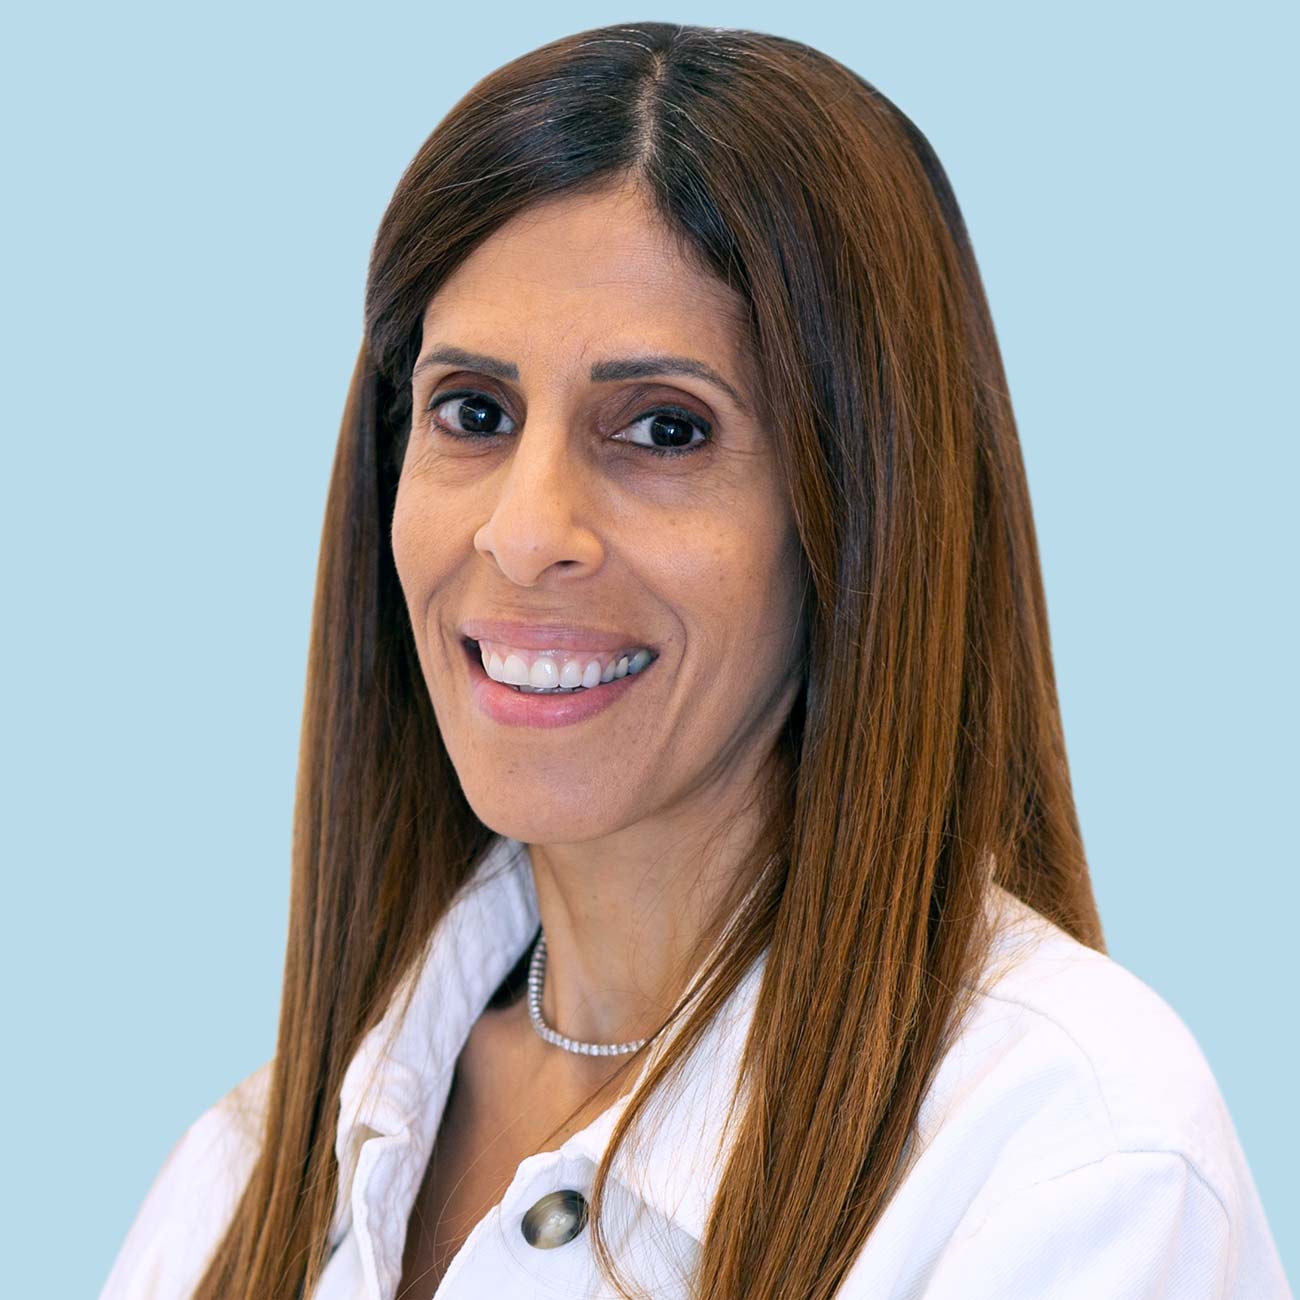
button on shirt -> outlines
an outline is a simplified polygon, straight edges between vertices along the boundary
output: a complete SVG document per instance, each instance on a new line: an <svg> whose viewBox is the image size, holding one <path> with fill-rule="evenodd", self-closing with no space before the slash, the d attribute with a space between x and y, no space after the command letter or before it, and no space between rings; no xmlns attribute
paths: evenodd
<svg viewBox="0 0 1300 1300"><path fill-rule="evenodd" d="M1125 967L1078 942L1007 892L992 888L998 933L976 1004L935 1075L920 1112L913 1162L836 1294L847 1300L1293 1300L1258 1193L1218 1086L1194 1037L1169 1005ZM363 1040L344 1077L335 1145L339 1177L329 1260L311 1300L393 1300L399 1283L407 1224L449 1093L454 1066L474 1022L535 935L540 917L526 845L500 836L437 927L415 973L415 997L404 1020L390 1012ZM654 1100L607 1184L603 1223L621 1268L665 1300L683 1300L732 1134L725 1119L766 958L754 962L666 1093ZM475 1225L436 1289L437 1300L570 1300L617 1295L598 1273L583 1212L597 1165L628 1095L557 1147L522 1160L502 1200ZM267 1062L195 1121L173 1149L139 1209L100 1300L188 1300L230 1218L255 1161L270 1069ZM406 1296L430 1300L417 1284Z"/></svg>

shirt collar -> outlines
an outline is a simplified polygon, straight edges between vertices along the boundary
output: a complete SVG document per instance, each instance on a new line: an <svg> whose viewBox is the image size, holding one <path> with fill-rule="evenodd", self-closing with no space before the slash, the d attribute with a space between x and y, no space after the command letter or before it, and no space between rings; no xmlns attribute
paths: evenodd
<svg viewBox="0 0 1300 1300"><path fill-rule="evenodd" d="M540 918L528 848L517 840L498 836L437 925L419 964L397 992L382 1020L364 1038L344 1074L335 1149L340 1178L331 1241L335 1245L352 1224L358 1228L370 1268L382 1274L400 1266L406 1224L432 1148L457 1059L475 1021L536 932ZM762 952L716 1014L684 1064L656 1095L639 1121L631 1165L622 1151L610 1171L645 1203L701 1241L732 1137L728 1113L739 1077L739 1067L766 959ZM598 1162L631 1095L625 1094L556 1150ZM383 1211L371 1218L365 1187L383 1165ZM669 1037L647 1052L638 1080L669 1045ZM408 1012L400 1018L402 996L410 982L415 986Z"/></svg>

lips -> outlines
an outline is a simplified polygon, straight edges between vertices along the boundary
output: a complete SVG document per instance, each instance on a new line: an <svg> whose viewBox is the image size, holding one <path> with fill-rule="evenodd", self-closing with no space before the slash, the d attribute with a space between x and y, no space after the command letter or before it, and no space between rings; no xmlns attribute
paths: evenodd
<svg viewBox="0 0 1300 1300"><path fill-rule="evenodd" d="M632 652L644 647L657 653L658 648L653 641L639 634L614 629L586 626L570 621L558 621L546 623L485 619L472 619L463 623L459 630L462 636L476 643L484 640L498 642L528 650L565 650L595 653Z"/></svg>
<svg viewBox="0 0 1300 1300"><path fill-rule="evenodd" d="M463 643L468 665L471 695L480 713L495 722L512 728L547 729L577 724L596 717L634 691L647 672L617 678L592 689L554 694L521 692L488 676L483 667L477 643L465 636Z"/></svg>

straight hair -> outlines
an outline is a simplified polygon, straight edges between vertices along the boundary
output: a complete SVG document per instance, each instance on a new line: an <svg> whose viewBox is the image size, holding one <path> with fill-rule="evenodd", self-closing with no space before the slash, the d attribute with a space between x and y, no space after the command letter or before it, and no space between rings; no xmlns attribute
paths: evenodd
<svg viewBox="0 0 1300 1300"><path fill-rule="evenodd" d="M332 467L314 600L293 834L291 904L280 1021L257 1163L195 1294L198 1300L302 1300L324 1268L339 1176L333 1148L343 1073L422 955L434 928L495 837L469 808L435 722L389 544L395 494L411 420L410 378L427 303L468 254L512 218L545 198L634 182L688 255L745 299L765 411L801 540L807 610L802 688L765 774L762 834L712 933L727 935L673 1014L681 1032L631 1097L597 1170L590 1200L593 1244L602 1272L631 1297L601 1228L601 1201L617 1148L759 953L768 954L741 1069L749 1095L709 1218L690 1292L701 1300L820 1300L833 1296L903 1175L923 1094L964 1016L992 939L982 901L998 883L1088 946L1106 951L1072 796L1029 493L1005 374L968 233L945 172L922 132L874 86L829 56L789 38L743 30L639 21L589 30L550 43L493 71L452 107L404 172L376 233L365 292L365 326Z"/></svg>

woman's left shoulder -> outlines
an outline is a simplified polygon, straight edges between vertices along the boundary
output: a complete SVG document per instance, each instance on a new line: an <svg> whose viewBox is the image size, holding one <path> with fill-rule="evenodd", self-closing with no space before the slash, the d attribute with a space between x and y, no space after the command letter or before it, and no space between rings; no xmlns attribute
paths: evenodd
<svg viewBox="0 0 1300 1300"><path fill-rule="evenodd" d="M1018 899L999 888L996 939L964 1019L936 1071L922 1106L907 1168L881 1223L855 1266L844 1296L895 1294L882 1284L899 1278L899 1253L911 1295L940 1298L1035 1295L1101 1300L1113 1296L1284 1297L1289 1294L1258 1193L1216 1078L1194 1034L1168 1002L1122 963L1079 942Z"/></svg>
<svg viewBox="0 0 1300 1300"><path fill-rule="evenodd" d="M1099 1155L1113 1149L1179 1151L1215 1186L1232 1179L1236 1134L1212 1067L1193 1032L1169 1002L1123 963L1082 943L1007 891L996 889L998 928L974 1002L950 1063L960 1077L964 1063L978 1058L983 1069L995 1064L1000 1082L1012 1088L1014 1079L1033 1084L1038 1105L1060 1105L1070 1118L1059 1130L1062 1152L1054 1155L1051 1144L1040 1153L1044 1162L1085 1153L1091 1142Z"/></svg>
<svg viewBox="0 0 1300 1300"><path fill-rule="evenodd" d="M942 1125L976 1121L998 1147L1005 1176L1027 1183L1118 1151L1177 1152L1226 1203L1241 1179L1243 1160L1235 1128L1209 1061L1184 1019L1155 989L1117 960L1082 943L1009 892L994 887L995 935L969 1010L936 1075L921 1116L922 1131L935 1134Z"/></svg>

